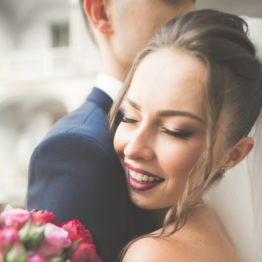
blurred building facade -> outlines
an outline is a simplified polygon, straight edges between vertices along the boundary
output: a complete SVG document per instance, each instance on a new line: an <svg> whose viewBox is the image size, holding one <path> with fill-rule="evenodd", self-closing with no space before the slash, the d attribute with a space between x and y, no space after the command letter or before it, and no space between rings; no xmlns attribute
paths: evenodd
<svg viewBox="0 0 262 262"><path fill-rule="evenodd" d="M78 106L86 97L91 88L99 65L97 52L95 47L88 36L78 0L0 0L0 146L0 203L9 203L14 206L24 206L27 182L28 164L33 149L45 135L54 123L65 114Z"/></svg>
<svg viewBox="0 0 262 262"><path fill-rule="evenodd" d="M79 6L78 0L23 0L23 2L16 0L0 0L0 80L1 90L19 87L24 83L23 89L33 84L35 89L44 82L68 78L72 79L76 77L93 77L97 70L98 64L97 53L87 34Z"/></svg>

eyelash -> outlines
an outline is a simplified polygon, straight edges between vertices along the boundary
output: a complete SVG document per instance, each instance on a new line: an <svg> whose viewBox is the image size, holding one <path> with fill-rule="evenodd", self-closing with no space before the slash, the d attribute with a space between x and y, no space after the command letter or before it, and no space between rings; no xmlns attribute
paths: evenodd
<svg viewBox="0 0 262 262"><path fill-rule="evenodd" d="M192 134L190 131L181 131L183 130L177 131L172 131L166 128L162 128L161 131L171 136L177 137L185 139L189 138Z"/></svg>
<svg viewBox="0 0 262 262"><path fill-rule="evenodd" d="M122 122L127 123L137 123L138 121L134 119L123 116L122 121Z"/></svg>
<svg viewBox="0 0 262 262"><path fill-rule="evenodd" d="M169 135L174 137L178 137L184 139L185 139L189 138L192 134L192 132L188 131L183 131L181 130L177 131L173 131L169 129L165 128L161 128L161 131ZM127 123L137 123L138 121L134 119L130 118L124 116L122 119L122 122Z"/></svg>

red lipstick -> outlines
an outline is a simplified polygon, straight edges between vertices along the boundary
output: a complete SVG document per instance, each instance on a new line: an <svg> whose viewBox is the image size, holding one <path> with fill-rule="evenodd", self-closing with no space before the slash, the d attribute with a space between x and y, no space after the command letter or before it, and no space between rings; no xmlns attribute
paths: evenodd
<svg viewBox="0 0 262 262"><path fill-rule="evenodd" d="M146 171L136 168L132 167L130 164L126 163L125 164L128 168L128 180L130 187L136 190L143 191L149 190L150 189L156 186L165 180L161 178ZM138 173L149 176L149 177L160 178L160 180L151 182L147 181L145 181L141 182L136 180L131 176L130 171L131 170L132 170Z"/></svg>
<svg viewBox="0 0 262 262"><path fill-rule="evenodd" d="M153 177L159 177L151 173L141 169L136 168L125 162L124 164L130 169L131 169L138 173Z"/></svg>

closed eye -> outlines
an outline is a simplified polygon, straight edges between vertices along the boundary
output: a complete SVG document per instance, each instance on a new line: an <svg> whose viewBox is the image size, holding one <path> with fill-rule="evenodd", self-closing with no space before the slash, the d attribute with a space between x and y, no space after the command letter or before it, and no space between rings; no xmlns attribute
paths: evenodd
<svg viewBox="0 0 262 262"><path fill-rule="evenodd" d="M138 121L134 119L124 116L123 115L122 122L127 123L137 123Z"/></svg>
<svg viewBox="0 0 262 262"><path fill-rule="evenodd" d="M162 128L161 131L171 136L177 137L185 139L189 138L192 134L192 132L191 131L179 130L174 131L166 128Z"/></svg>

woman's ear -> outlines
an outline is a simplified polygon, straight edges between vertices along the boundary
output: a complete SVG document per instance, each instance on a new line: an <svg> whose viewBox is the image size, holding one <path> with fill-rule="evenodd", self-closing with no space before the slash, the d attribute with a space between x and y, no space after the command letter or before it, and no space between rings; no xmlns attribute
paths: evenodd
<svg viewBox="0 0 262 262"><path fill-rule="evenodd" d="M227 154L226 158L223 165L226 167L231 168L235 166L247 156L252 149L254 145L254 140L250 137L243 137L238 143L231 148Z"/></svg>
<svg viewBox="0 0 262 262"><path fill-rule="evenodd" d="M106 4L104 0L84 0L84 8L89 21L94 29L105 35L107 35L113 33L112 23L110 17L108 10L108 4Z"/></svg>

